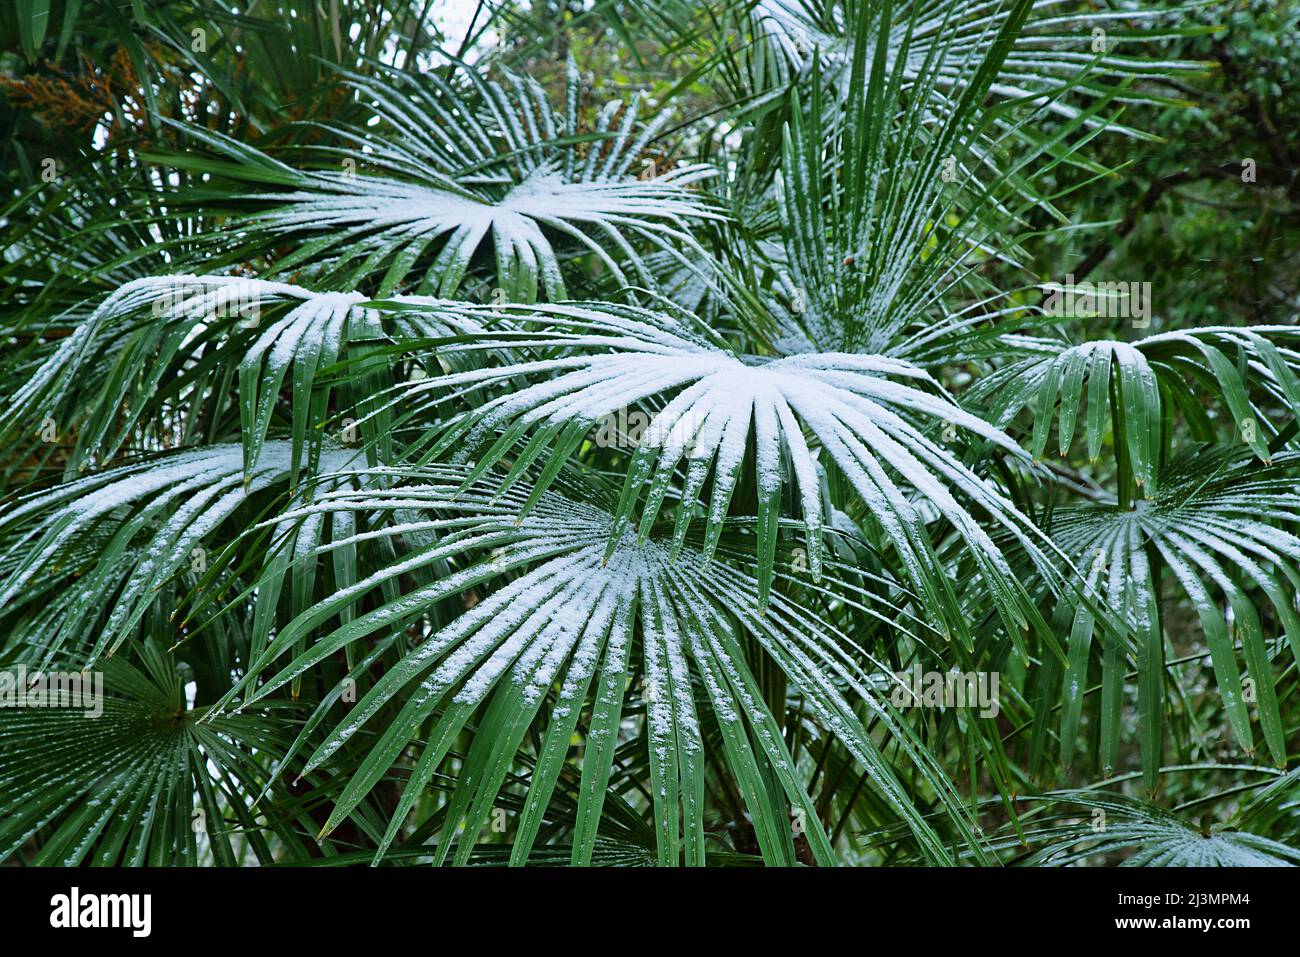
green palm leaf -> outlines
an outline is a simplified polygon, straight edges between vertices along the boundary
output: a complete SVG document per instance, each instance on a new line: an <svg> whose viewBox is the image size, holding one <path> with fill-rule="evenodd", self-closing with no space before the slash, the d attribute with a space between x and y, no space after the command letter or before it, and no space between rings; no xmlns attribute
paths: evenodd
<svg viewBox="0 0 1300 957"><path fill-rule="evenodd" d="M566 112L557 113L536 81L504 72L507 88L466 68L458 84L431 73L418 77L392 70L380 80L349 73L344 77L371 114L364 125L328 127L343 144L327 151L334 169L299 170L235 140L188 126L187 133L235 161L227 164L174 155L168 161L249 182L287 187L290 192L228 193L231 202L260 208L245 221L252 242L240 251L246 257L291 235L303 245L274 265L278 275L309 260L318 279L332 288L354 288L370 275L380 277L380 296L410 285L416 292L450 296L459 289L475 254L490 232L496 264L496 284L507 300L532 301L541 287L550 299L566 297L555 235L570 241L577 252L595 256L621 280L629 263L642 283L654 281L634 243L646 243L689 265L690 221L717 216L689 187L714 173L698 163L659 170L643 151L668 118L666 114L639 128L636 106L612 101L599 112L592 134L578 133L578 70L570 63ZM211 204L211 190L200 199Z"/></svg>
<svg viewBox="0 0 1300 957"><path fill-rule="evenodd" d="M232 865L245 861L274 862L274 844L304 854L305 844L289 820L271 820L252 806L252 798L274 778L265 756L288 746L290 724L269 712L207 719L203 709L187 709L183 685L171 658L150 643L139 650L144 671L118 659L100 664L103 696L100 715L79 708L7 709L0 711L0 746L5 754L0 781L9 802L0 827L0 862L12 859L29 840L38 839L40 848L32 863L48 866L110 865L191 866L204 862Z"/></svg>
<svg viewBox="0 0 1300 957"><path fill-rule="evenodd" d="M1300 517L1300 502L1290 470L1297 458L1293 452L1279 455L1272 466L1261 468L1239 452L1193 449L1176 459L1162 474L1160 492L1153 501L1137 503L1132 509L1100 504L1064 508L1056 515L1055 539L1083 567L1091 565L1090 586L1096 588L1106 604L1123 610L1131 623L1139 689L1139 715L1147 786L1154 789L1162 751L1161 731L1165 692L1165 641L1160 613L1160 568L1164 568L1195 609L1203 630L1225 711L1237 741L1249 752L1254 747L1239 660L1246 663L1268 752L1277 764L1285 765L1287 753L1272 664L1277 651L1268 647L1256 605L1246 596L1249 588L1265 595L1296 656L1300 660L1300 613L1294 598L1300 591L1300 539L1289 529ZM1086 682L1093 623L1083 614L1071 634L1061 735L1064 762L1068 763L1074 744L1082 692ZM1107 647L1103 665L1103 698L1110 718L1103 736L1103 755L1114 755L1127 650Z"/></svg>
<svg viewBox="0 0 1300 957"><path fill-rule="evenodd" d="M1052 823L1039 824L1026 836L1039 848L1022 860L1025 865L1071 866L1102 855L1124 855L1122 867L1291 867L1300 862L1300 851L1280 842L1251 832L1222 826L1197 827L1178 814L1144 802L1100 792L1068 791L1043 796L1054 807L1082 806L1086 815L1081 819L1059 814Z"/></svg>
<svg viewBox="0 0 1300 957"><path fill-rule="evenodd" d="M566 355L431 377L404 389L411 398L538 376L542 381L488 401L457 417L429 452L432 456L460 444L468 456L501 433L477 459L475 476L502 459L530 429L538 432L524 454L529 462L550 446L562 458L602 416L637 401L670 393L674 396L650 422L631 465L616 514L615 539L621 534L649 482L639 531L646 536L664 502L679 464L687 465L674 532L679 544L691 522L692 508L711 468L715 478L706 513L706 555L714 549L753 433L760 519L760 596L767 595L777 525L775 508L784 482L782 460L789 460L803 504L811 570L820 571L822 514L817 463L806 441L805 426L875 515L934 619L968 641L962 614L944 591L922 518L885 468L899 475L957 529L979 564L984 584L1007 622L1016 632L1042 620L997 548L953 495L955 491L991 514L1047 569L1034 528L1012 505L924 432L929 425L961 427L1019 457L1024 455L1008 438L950 400L926 372L900 359L849 353L806 354L770 361L729 352L665 314L595 305L525 309L511 324L537 322L572 331L473 336L443 345L444 352L564 345ZM454 310L479 321L488 315L478 310Z"/></svg>
<svg viewBox="0 0 1300 957"><path fill-rule="evenodd" d="M674 559L665 544L626 537L607 555L613 520L605 510L560 496L465 482L468 469L429 468L386 473L409 481L382 494L334 495L312 507L366 512L398 508L448 516L385 529L382 535L441 532L429 545L364 578L289 622L254 662L249 675L263 671L342 606L402 573L491 549L489 556L382 605L325 635L256 687L248 678L228 696L243 692L242 707L255 705L338 650L378 631L401 628L438 602L518 570L519 574L441 630L430 634L367 691L307 763L307 771L321 766L391 702L401 707L346 788L325 829L338 826L394 762L426 719L435 723L376 857L380 858L458 736L480 707L485 709L458 776L436 860L451 857L453 828L463 825L454 860L465 863L487 821L520 738L546 705L551 711L519 822L513 862L524 863L581 713L590 708L573 843L573 862L590 863L630 675L640 671L659 861L704 863L701 709L710 708L723 736L725 760L737 779L767 861L792 863L791 834L785 807L816 816L795 776L780 730L741 651L741 635L752 636L799 688L820 721L827 722L935 860L948 859L946 850L911 804L843 694L843 681L905 745L942 796L951 790L876 697L851 640L788 600L774 598L764 613L755 612L758 584L748 575L685 548ZM808 835L818 861L832 863L831 845L809 825ZM951 794L946 809L960 822L966 814ZM536 500L526 519L514 519L530 497Z"/></svg>

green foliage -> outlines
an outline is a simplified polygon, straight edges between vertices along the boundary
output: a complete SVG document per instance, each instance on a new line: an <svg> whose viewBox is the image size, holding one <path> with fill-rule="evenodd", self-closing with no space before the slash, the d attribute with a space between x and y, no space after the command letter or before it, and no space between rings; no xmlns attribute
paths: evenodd
<svg viewBox="0 0 1300 957"><path fill-rule="evenodd" d="M455 34L421 2L226 4L62 1L6 8L0 136L7 185L0 264L0 704L0 825L0 862L81 864L1290 865L1300 859L1293 753L1300 728L1300 350L1296 349L1295 224L1294 56L1275 34L1298 24L1291 4L1205 3L1132 10L1061 0L472 5ZM38 674L103 683L89 707L29 697ZM1083 307L1058 308L1063 284L1087 281Z"/></svg>

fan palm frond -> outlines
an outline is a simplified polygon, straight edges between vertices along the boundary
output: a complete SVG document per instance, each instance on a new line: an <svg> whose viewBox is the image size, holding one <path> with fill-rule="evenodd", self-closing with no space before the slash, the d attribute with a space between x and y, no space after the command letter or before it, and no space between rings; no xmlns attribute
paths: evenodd
<svg viewBox="0 0 1300 957"><path fill-rule="evenodd" d="M599 112L592 132L579 129L578 69L570 62L566 112L557 113L537 81L502 70L508 89L466 67L458 84L437 75L388 71L380 78L343 74L371 117L364 125L328 127L343 144L325 153L344 170L298 170L246 144L189 126L185 132L235 161L227 164L177 155L172 161L247 182L289 187L290 192L229 193L230 202L259 208L244 221L248 236L241 255L269 249L289 235L302 245L274 265L277 275L311 261L318 282L349 289L378 274L380 297L409 286L416 292L452 296L460 287L473 256L491 232L498 286L507 301L532 301L541 287L550 299L566 297L561 257L547 231L571 241L577 253L593 255L625 283L628 264L641 283L654 282L633 242L643 242L689 266L687 251L698 248L690 233L690 221L719 216L689 187L714 174L701 164L659 168L645 149L668 118L663 113L647 126L637 126L638 105L612 101ZM204 190L203 203L213 203L211 190Z"/></svg>
<svg viewBox="0 0 1300 957"><path fill-rule="evenodd" d="M993 372L970 393L973 401L992 396L994 421L1007 425L1027 405L1035 414L1031 450L1036 459L1043 455L1054 419L1057 425L1059 451L1063 457L1072 446L1086 387L1085 437L1088 456L1094 462L1100 454L1107 421L1111 421L1136 484L1148 500L1156 496L1161 432L1172 405L1188 422L1196 439L1209 442L1222 437L1204 409L1203 396L1213 394L1228 408L1234 435L1266 463L1272 457L1269 447L1280 431L1268 406L1250 394L1248 383L1273 405L1300 411L1300 354L1294 348L1296 329L1280 327L1212 327L1156 334L1133 342L1102 340L1061 348L1058 344L1021 337L1005 351L1033 350L1030 356Z"/></svg>
<svg viewBox="0 0 1300 957"><path fill-rule="evenodd" d="M246 475L240 445L218 445L183 451L100 472L17 499L0 518L0 596L7 625L4 651L15 655L27 644L40 656L36 664L48 663L68 645L87 667L116 650L157 603L157 592L180 572L198 579L209 571L206 559L196 561L195 549L260 493L288 484L291 454L287 442L270 443L258 464ZM324 463L332 472L342 467L356 452L325 452ZM329 486L316 483L305 494L322 494Z"/></svg>
<svg viewBox="0 0 1300 957"><path fill-rule="evenodd" d="M962 93L965 65L974 50L979 50L1007 23L1022 16L1013 45L989 87L996 97L1039 104L1064 118L1078 118L1086 108L1070 104L1061 99L1062 92L1084 97L1115 97L1135 103L1164 104L1174 101L1147 88L1135 89L1132 81L1205 71L1205 64L1183 60L1161 60L1126 54L1140 45L1195 33L1199 28L1176 24L1176 15L1195 9L1196 3L1178 8L1079 9L1067 0L1038 0L1029 4L975 0L906 0L897 4L898 13L890 27L888 44L872 56L884 56L887 69L900 62L909 81L936 79L928 96L939 114ZM849 64L856 51L848 5L822 0L760 0L752 10L758 25L799 69L810 70L815 64L848 84ZM1109 121L1105 127L1139 139L1151 136L1140 129ZM1078 80L1081 71L1093 71L1082 84Z"/></svg>
<svg viewBox="0 0 1300 957"><path fill-rule="evenodd" d="M273 864L277 850L309 853L292 822L256 810L252 800L265 788L275 787L277 798L286 799L265 756L283 750L292 739L290 724L268 712L208 718L204 709L188 709L184 685L173 659L150 642L138 649L143 671L120 659L100 663L97 673L100 684L94 713L79 706L0 710L0 784L6 796L6 813L0 821L0 861L11 860L23 845L39 835L39 850L32 863L47 866L192 866L206 862L232 866L246 861Z"/></svg>
<svg viewBox="0 0 1300 957"><path fill-rule="evenodd" d="M1247 699L1254 699L1268 752L1277 764L1285 764L1287 753L1272 664L1276 651L1269 648L1255 602L1247 597L1247 589L1259 589L1268 599L1296 657L1300 661L1300 539L1290 530L1300 518L1300 502L1292 472L1297 456L1291 452L1277 456L1272 466L1262 467L1238 451L1192 448L1166 467L1157 497L1128 508L1098 503L1062 509L1055 517L1054 538L1081 568L1089 568L1089 587L1097 589L1108 606L1125 610L1135 637L1143 763L1148 786L1153 789L1161 757L1166 655L1161 616L1160 570L1165 567L1198 614L1228 721L1242 748L1254 750ZM1088 670L1093 627L1089 611L1081 608L1070 634L1061 727L1062 759L1068 764L1074 745ZM1107 637L1102 662L1102 765L1114 767L1127 652ZM1254 695L1245 696L1238 655L1245 659ZM1227 605L1221 609L1214 594L1221 594Z"/></svg>
<svg viewBox="0 0 1300 957"><path fill-rule="evenodd" d="M471 336L440 346L443 352L557 345L566 353L433 377L401 387L407 398L437 405L449 390L540 378L457 416L428 452L431 456L459 446L467 456L501 433L477 459L476 476L504 458L529 431L536 432L523 454L522 468L550 448L556 460L571 452L602 416L643 399L665 395L666 403L649 423L630 467L616 514L615 541L645 493L639 533L647 535L668 495L679 464L687 467L675 524L675 542L681 542L710 469L715 478L707 509L705 555L714 549L752 437L759 499L759 596L768 595L785 456L790 463L803 505L811 570L820 572L822 513L817 461L805 438L805 426L875 516L903 562L907 578L948 633L970 638L923 528L923 515L901 491L891 471L951 522L979 564L984 586L1015 633L1033 624L1046 625L991 539L954 496L954 491L995 517L1046 570L1052 565L1039 552L1045 543L1014 505L925 432L932 427L965 430L1023 459L1023 451L1002 433L961 409L924 370L901 360L863 354L833 353L800 355L773 360L735 354L667 314L592 304L543 306L499 314L495 319L520 332ZM487 309L454 310L482 323L490 321ZM553 331L525 331L538 322Z"/></svg>
<svg viewBox="0 0 1300 957"><path fill-rule="evenodd" d="M1122 867L1292 867L1300 863L1300 851L1278 841L1251 832L1218 825L1196 826L1175 812L1131 798L1099 792L1063 791L1041 796L1051 809L1061 808L1051 823L1040 823L1018 838L1021 843L1028 842L1038 847L1020 863L1041 866L1071 866L1107 855L1123 854ZM1084 808L1085 814L1082 819L1064 809L1072 806Z"/></svg>
<svg viewBox="0 0 1300 957"><path fill-rule="evenodd" d="M520 572L443 629L429 634L366 692L305 765L316 769L393 700L402 706L341 796L325 830L336 827L384 774L429 717L435 724L376 856L380 857L471 716L484 709L444 822L445 835L463 824L455 859L464 864L489 816L521 738L544 706L551 710L518 824L512 861L525 863L581 715L591 709L572 849L574 863L590 863L630 677L640 672L659 863L704 863L702 708L709 707L720 731L726 762L740 787L766 861L790 863L793 852L787 807L810 822L814 814L776 722L742 653L741 637L752 636L798 688L810 707L867 769L875 786L935 860L947 859L947 851L904 792L844 694L846 686L865 704L873 720L897 735L956 820L966 827L960 800L871 689L860 651L851 639L790 600L774 595L765 612L757 612L757 582L746 573L687 547L673 556L665 543L623 535L609 551L613 517L602 508L552 493L473 482L469 468L387 469L384 474L405 481L380 493L329 493L318 503L280 516L279 523L329 510L367 513L390 508L431 517L358 534L358 538L433 533L432 541L302 613L283 627L228 697L243 693L242 706L255 705L323 659L374 632L401 628L440 601L513 572ZM488 555L362 615L320 638L260 684L251 679L363 593L412 570L486 551ZM827 837L808 823L808 836L817 859L828 864L833 858ZM437 861L451 857L449 836L438 846Z"/></svg>
<svg viewBox="0 0 1300 957"><path fill-rule="evenodd" d="M314 292L296 285L240 276L171 275L142 277L120 287L95 308L7 400L5 416L11 436L22 423L33 429L46 416L78 436L68 464L75 468L94 458L109 460L145 421L170 422L164 411L170 403L196 406L224 401L221 363L230 348L243 350L238 359L239 410L246 468L251 472L258 462L286 376L292 367L291 472L296 476L306 447L314 458L319 455L322 437L320 429L330 407L332 384L328 379L313 391L320 371L337 363L350 341L386 340L389 334L423 338L455 331L417 312L402 313L385 329L380 311L364 307L367 298L357 293ZM397 296L393 303L438 305L438 299Z"/></svg>

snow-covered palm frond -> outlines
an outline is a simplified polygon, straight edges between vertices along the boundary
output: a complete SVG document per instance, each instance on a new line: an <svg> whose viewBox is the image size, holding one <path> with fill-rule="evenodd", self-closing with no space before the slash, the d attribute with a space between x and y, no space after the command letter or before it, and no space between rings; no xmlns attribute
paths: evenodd
<svg viewBox="0 0 1300 957"><path fill-rule="evenodd" d="M1083 99L1101 97L1136 103L1161 104L1171 100L1148 89L1133 89L1131 81L1202 72L1206 65L1186 60L1159 60L1131 53L1145 44L1187 35L1194 28L1178 25L1172 15L1194 9L1196 4L1176 9L1131 7L1111 10L1083 9L1068 0L958 0L900 0L894 7L888 46L881 52L888 70L900 63L909 82L936 77L928 95L936 114L941 115L963 91L967 59L1013 18L1025 16L1007 56L999 66L988 91L998 99L1038 104L1065 118L1078 119L1087 108L1064 100L1067 93ZM759 27L784 53L797 69L810 70L815 62L847 88L854 47L852 24L843 4L830 0L760 0L752 12ZM1135 137L1151 137L1143 130L1090 117L1088 122Z"/></svg>
<svg viewBox="0 0 1300 957"><path fill-rule="evenodd" d="M1054 812L1052 818L1025 829L1014 838L1017 845L1031 844L1037 848L1023 859L1022 864L1042 866L1073 866L1107 855L1123 854L1122 867L1292 867L1300 863L1300 851L1258 834L1221 825L1195 826L1175 812L1117 794L1076 790L1054 792L1032 800L1046 802ZM1103 827L1094 826L1097 821L1105 822Z"/></svg>
<svg viewBox="0 0 1300 957"><path fill-rule="evenodd" d="M555 461L570 455L601 417L650 398L664 401L641 437L616 512L616 536L625 528L644 493L639 534L647 536L672 487L679 466L686 468L675 523L675 542L682 542L710 471L714 486L706 508L706 555L715 547L748 451L753 448L758 499L760 598L768 595L786 460L804 508L810 568L820 571L822 517L819 470L834 464L875 516L928 610L948 633L969 641L969 632L925 530L926 512L909 497L916 494L953 526L980 567L982 583L1014 632L1041 622L1037 609L996 546L957 497L992 515L1047 570L1034 527L1011 502L926 432L962 429L1022 459L1024 454L1007 436L959 408L925 370L889 357L846 353L807 354L772 360L733 353L665 314L630 308L565 304L493 314L485 308L458 309L445 321L455 325L463 313L475 321L505 323L511 332L473 336L442 346L444 352L562 346L565 352L434 377L401 387L406 399L433 405L475 386L511 387L455 418L430 453L456 448L477 457L476 477L501 460L530 432L535 433L513 465L512 476L550 449ZM816 439L818 450L808 446L805 429ZM538 323L550 331L530 332Z"/></svg>
<svg viewBox="0 0 1300 957"><path fill-rule="evenodd" d="M270 442L256 467L246 474L241 446L233 443L187 450L100 472L16 499L0 517L0 605L4 610L4 653L42 666L67 651L87 667L118 648L143 621L156 628L159 621L144 617L157 608L157 591L181 575L192 586L209 570L204 541L259 493L288 483L292 454L287 442ZM322 456L329 471L339 471L357 453L331 450ZM304 493L310 496L328 490L332 484L316 484ZM315 546L321 531L317 524L314 538L303 542Z"/></svg>
<svg viewBox="0 0 1300 957"><path fill-rule="evenodd" d="M377 538L424 543L397 553L394 561L287 621L231 694L252 707L322 661L370 635L415 627L418 644L368 688L306 764L307 771L320 766L391 703L401 706L342 793L325 831L345 820L432 715L435 723L376 856L382 857L417 798L475 714L482 714L452 797L434 860L452 859L450 834L462 825L454 859L464 864L489 817L522 737L544 708L549 714L517 828L512 861L526 863L581 715L590 712L573 842L573 862L590 863L620 724L643 706L659 863L703 864L704 725L721 733L725 763L737 779L766 861L793 862L787 807L809 820L809 839L818 861L830 864L832 850L740 644L747 635L784 671L815 717L863 764L884 800L914 832L929 858L945 861L949 854L903 792L845 693L864 703L871 720L900 742L963 830L967 828L960 800L872 689L869 673L878 666L846 635L791 599L774 594L765 611L757 611L758 584L748 572L698 551L623 534L608 548L615 522L603 507L550 492L473 480L467 466L372 471L386 479L384 492L332 492L275 520L282 523L333 514L403 513L405 519L323 546L319 552ZM450 563L456 567L303 645L305 639L345 607L402 576ZM437 604L492 582L502 583L444 628L433 630L419 623ZM638 703L626 701L630 679L641 674ZM294 646L302 649L277 671L274 664ZM900 610L883 603L874 613L898 615Z"/></svg>
<svg viewBox="0 0 1300 957"><path fill-rule="evenodd" d="M1088 457L1095 462L1100 453L1107 423L1112 420L1118 443L1127 453L1134 479L1145 498L1155 498L1162 422L1170 403L1187 421L1196 439L1213 442L1220 430L1208 416L1202 398L1214 394L1230 412L1233 437L1248 446L1265 462L1270 459L1269 445L1281 429L1272 419L1269 403L1300 412L1300 352L1284 344L1297 341L1295 327L1210 327L1156 334L1133 342L1102 340L1065 347L1051 341L1020 338L1006 352L1026 350L1031 354L994 372L972 390L972 398L992 398L993 420L1005 426L1026 406L1035 412L1031 454L1041 458L1055 419L1060 453L1063 457L1073 444L1085 393L1084 430ZM1249 386L1258 390L1260 397L1252 396Z"/></svg>
<svg viewBox="0 0 1300 957"><path fill-rule="evenodd" d="M32 863L42 866L193 866L207 862L231 867L250 860L269 865L275 862L275 842L307 854L297 830L301 823L253 808L253 797L273 786L278 799L289 799L265 755L281 752L292 740L292 724L268 713L224 716L201 722L207 709L189 710L176 662L151 641L138 648L143 671L118 658L100 663L96 673L102 680L102 713L90 717L83 708L53 707L0 710L0 786L8 802L0 824L0 861L8 861L38 834L41 846Z"/></svg>
<svg viewBox="0 0 1300 957"><path fill-rule="evenodd" d="M623 282L654 283L638 245L664 252L689 265L690 221L717 216L690 187L714 174L707 165L682 165L660 170L645 150L668 118L662 113L647 126L638 125L638 105L611 101L598 114L591 132L580 127L577 69L570 63L566 111L556 112L538 82L502 70L507 87L465 68L459 84L432 72L420 76L395 70L378 77L346 76L371 118L364 126L329 128L347 145L327 151L344 169L298 170L251 147L195 129L188 132L238 161L221 170L232 177L290 187L290 191L231 196L263 207L244 224L250 235L292 236L302 245L274 266L280 274L305 262L337 287L352 288L379 274L379 296L401 289L450 297L460 288L474 256L490 235L496 262L496 283L508 301L533 301L540 285L549 299L567 296L556 237L569 241L575 254L593 254Z"/></svg>
<svg viewBox="0 0 1300 957"><path fill-rule="evenodd" d="M241 428L247 469L257 465L286 376L292 367L292 473L296 475L306 447L312 459L319 455L322 423L329 408L331 385L327 382L313 392L319 371L337 362L350 340L384 339L389 335L429 337L454 331L417 313L399 314L385 327L381 312L363 306L367 298L357 293L315 292L296 285L237 276L170 275L145 277L129 282L107 297L20 386L4 405L5 432L37 431L48 416L65 432L78 432L69 466L111 458L146 421L158 422L165 400L196 405L210 400L219 404L225 395L206 393L223 385L212 366L231 349L237 351ZM437 305L438 299L397 296L395 303Z"/></svg>
<svg viewBox="0 0 1300 957"><path fill-rule="evenodd" d="M1271 466L1262 466L1241 451L1192 449L1166 467L1155 500L1138 502L1133 508L1093 504L1062 509L1055 518L1054 538L1088 575L1088 586L1128 618L1135 639L1140 733L1148 786L1153 788L1161 756L1165 684L1165 641L1160 609L1160 569L1164 567L1198 614L1227 718L1240 745L1249 752L1254 748L1247 702L1253 697L1269 754L1280 765L1286 761L1286 747L1272 663L1279 650L1267 641L1257 605L1247 594L1248 589L1265 595L1296 659L1300 661L1300 539L1293 531L1300 520L1300 500L1294 476L1297 453L1278 454ZM1089 610L1079 610L1070 634L1061 723L1063 762L1070 762L1090 665L1093 623ZM1102 657L1102 766L1114 767L1128 651L1106 637ZM1245 663L1255 695L1245 696L1238 655Z"/></svg>

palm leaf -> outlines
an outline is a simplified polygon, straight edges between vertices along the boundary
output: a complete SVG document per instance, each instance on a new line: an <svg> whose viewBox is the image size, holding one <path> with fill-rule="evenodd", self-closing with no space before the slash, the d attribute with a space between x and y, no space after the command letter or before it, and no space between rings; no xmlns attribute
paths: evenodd
<svg viewBox="0 0 1300 957"><path fill-rule="evenodd" d="M205 862L234 866L242 861L273 862L276 848L307 853L291 820L274 820L252 807L252 798L274 778L265 756L287 746L289 723L270 712L205 719L204 709L189 710L175 661L151 643L140 648L144 671L118 659L101 664L98 674L103 683L102 713L96 715L74 707L0 710L0 746L7 756L0 766L0 784L8 797L6 813L0 824L0 861L11 860L30 839L39 841L33 864L51 866L192 866ZM279 800L288 797L277 787Z"/></svg>
<svg viewBox="0 0 1300 957"><path fill-rule="evenodd" d="M701 164L657 169L652 158L633 169L667 117L638 128L637 105L612 101L600 111L591 134L579 132L577 69L570 64L567 111L557 114L537 81L502 72L508 88L465 68L458 84L431 72L419 77L391 70L380 80L347 72L346 80L371 113L363 126L330 125L329 132L347 145L329 148L328 157L344 170L298 170L247 145L188 126L186 132L236 162L216 163L201 158L174 156L168 161L253 183L289 187L290 192L229 193L230 202L259 207L245 222L251 242L241 250L244 257L280 244L289 235L303 244L274 267L281 274L310 259L318 279L334 288L354 288L369 276L379 276L379 295L385 296L407 283L417 292L451 296L459 289L473 257L490 232L496 263L496 284L507 300L532 301L541 286L549 298L565 297L560 255L547 231L571 241L576 252L593 255L623 281L628 263L645 284L654 281L634 243L644 243L689 264L682 251L694 248L689 221L716 216L688 187L714 174ZM207 205L215 201L210 189L198 197ZM358 161L377 172L358 171Z"/></svg>
<svg viewBox="0 0 1300 957"><path fill-rule="evenodd" d="M1051 866L1071 866L1107 855L1123 854L1122 867L1290 867L1300 863L1300 852L1282 843L1251 832L1216 825L1196 827L1180 815L1151 804L1103 792L1063 791L1042 796L1049 807L1063 808L1050 822L1035 826L1026 837L1039 848L1022 860L1024 865ZM1085 817L1069 817L1065 809L1072 805L1083 808Z"/></svg>
<svg viewBox="0 0 1300 957"><path fill-rule="evenodd" d="M948 852L905 794L841 691L842 681L865 701L873 717L901 739L958 823L965 813L942 777L874 695L851 640L787 599L774 597L765 612L756 612L757 584L752 577L687 548L673 557L665 543L626 538L607 556L613 518L602 508L559 496L466 481L469 469L439 467L386 473L413 482L377 494L336 494L281 521L322 508L367 512L398 508L448 516L393 526L381 534L441 533L429 544L318 604L287 624L253 663L249 676L264 670L345 604L399 574L491 549L487 557L384 604L325 635L257 686L248 678L227 697L243 692L242 707L253 706L327 657L372 633L400 628L440 601L518 570L505 584L441 630L430 634L368 690L307 762L307 771L319 767L391 702L401 707L346 788L325 829L337 827L395 761L426 719L435 723L376 857L397 837L402 822L472 716L484 709L458 777L435 860L450 859L456 827L462 826L454 860L465 863L489 815L521 738L544 706L551 709L518 826L513 862L526 861L581 712L591 709L574 829L573 861L590 863L618 728L628 706L625 692L638 645L659 863L704 863L701 709L710 709L723 737L724 759L739 784L767 861L792 863L791 834L785 807L816 818L739 642L748 633L788 675L820 720L827 723L933 858L946 861ZM808 835L819 862L833 861L829 840L810 826ZM536 501L524 520L514 518L531 498Z"/></svg>
<svg viewBox="0 0 1300 957"><path fill-rule="evenodd" d="M156 606L158 590L180 574L200 581L210 570L194 553L225 523L263 492L288 484L291 454L287 443L272 443L247 478L239 445L212 446L156 457L96 473L16 500L0 519L0 584L7 623L5 651L10 653L28 642L39 652L38 664L46 664L69 643L87 667L118 648ZM333 450L325 454L325 463L332 472L356 454ZM327 492L329 484L316 484L303 491L308 496Z"/></svg>
<svg viewBox="0 0 1300 957"><path fill-rule="evenodd" d="M549 446L562 458L606 414L645 398L673 395L648 425L629 470L617 511L613 542L620 536L643 492L648 495L639 526L644 538L664 503L679 464L686 463L686 475L675 522L675 539L679 544L690 524L693 507L711 467L715 481L706 514L706 556L714 549L752 436L759 501L760 597L768 594L784 457L789 461L803 505L810 569L819 574L823 518L817 460L805 439L805 426L876 517L928 611L950 633L968 640L964 618L938 569L922 517L891 476L892 470L952 524L979 565L982 582L1015 634L1042 619L998 549L952 493L956 492L994 516L1047 569L1034 529L1010 502L926 434L928 427L950 425L970 432L1016 456L1024 455L1005 435L958 407L925 371L899 359L848 353L807 354L772 360L735 354L666 314L595 305L539 307L499 316L497 322L543 322L556 332L487 333L443 344L442 352L562 345L566 354L437 376L402 388L408 397L434 402L441 391L541 377L541 381L502 395L456 417L428 454L462 445L467 457L501 433L477 459L475 476L502 459L529 430L538 430L525 455L530 462ZM453 315L491 321L483 310L455 309Z"/></svg>
<svg viewBox="0 0 1300 957"><path fill-rule="evenodd" d="M1300 518L1293 474L1296 453L1280 454L1271 466L1261 468L1239 452L1198 448L1187 451L1164 470L1157 498L1128 508L1099 503L1060 509L1055 518L1054 538L1083 567L1091 565L1090 584L1110 606L1124 610L1134 634L1144 769L1148 787L1154 789L1162 750L1161 730L1165 693L1164 647L1159 568L1165 567L1198 614L1230 726L1240 745L1249 752L1254 746L1239 660L1244 659L1258 697L1258 717L1270 756L1284 766L1287 754L1272 662L1277 652L1267 645L1256 606L1247 596L1246 589L1256 589L1266 596L1295 656L1300 659L1300 619L1294 596L1300 592L1300 538L1286 529ZM1068 764L1073 747L1082 691L1086 684L1092 623L1084 614L1070 636L1070 669L1066 677L1067 698L1061 733L1063 760ZM1110 713L1102 754L1115 754L1124 656L1112 657L1109 648L1103 666L1103 686L1113 689L1105 707Z"/></svg>

